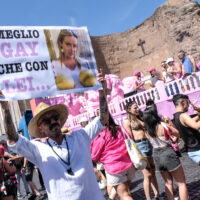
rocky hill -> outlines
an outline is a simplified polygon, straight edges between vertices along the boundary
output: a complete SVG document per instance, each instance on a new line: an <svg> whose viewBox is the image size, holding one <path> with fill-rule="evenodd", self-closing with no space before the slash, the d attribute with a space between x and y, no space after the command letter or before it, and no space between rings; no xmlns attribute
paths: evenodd
<svg viewBox="0 0 200 200"><path fill-rule="evenodd" d="M121 33L117 33L98 37L91 37L97 63L99 67L105 68L106 73L112 73L118 75L122 78L132 75L134 70L137 69L143 70L145 74L148 74L146 70L150 67L155 67L159 70L160 63L168 57L174 57L174 59L178 61L177 52L182 49L186 51L189 54L193 55L196 61L200 61L200 6L197 2L193 2L189 0L169 0L157 9L153 15L138 26Z"/></svg>

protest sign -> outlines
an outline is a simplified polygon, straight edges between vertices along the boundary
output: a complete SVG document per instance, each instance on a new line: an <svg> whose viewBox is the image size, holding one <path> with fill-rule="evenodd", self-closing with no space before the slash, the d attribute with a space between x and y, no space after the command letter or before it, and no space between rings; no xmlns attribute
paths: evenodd
<svg viewBox="0 0 200 200"><path fill-rule="evenodd" d="M101 87L100 83L96 80L97 68L92 47L90 38L86 27L21 27L0 27L0 90L2 90L4 97L0 98L3 100L13 100L28 99L49 96L55 96L60 94L76 92L82 92L88 90L96 90Z"/></svg>

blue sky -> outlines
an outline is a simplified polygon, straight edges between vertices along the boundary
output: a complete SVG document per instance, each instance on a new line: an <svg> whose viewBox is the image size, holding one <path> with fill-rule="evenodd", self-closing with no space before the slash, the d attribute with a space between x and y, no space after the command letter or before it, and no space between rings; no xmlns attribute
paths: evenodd
<svg viewBox="0 0 200 200"><path fill-rule="evenodd" d="M1 2L0 25L15 25L38 26L46 26L50 25L57 26L87 26L91 36L103 35L113 33L122 32L136 26L141 23L146 19L153 14L157 7L163 4L167 0L5 0ZM200 0L197 1L200 3Z"/></svg>

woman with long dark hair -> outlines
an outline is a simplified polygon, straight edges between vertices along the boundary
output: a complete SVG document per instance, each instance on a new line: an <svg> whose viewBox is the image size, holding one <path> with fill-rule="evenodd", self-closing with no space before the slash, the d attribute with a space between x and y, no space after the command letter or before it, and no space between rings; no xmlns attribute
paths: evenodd
<svg viewBox="0 0 200 200"><path fill-rule="evenodd" d="M104 166L106 174L107 183L108 187L108 194L110 194L113 186L122 200L132 200L130 189L130 183L133 179L135 175L135 169L129 157L124 140L123 134L121 130L120 126L116 125L113 119L110 115L108 124L104 130L100 132L98 136L94 139L91 145L91 150L92 160L95 162L101 162Z"/></svg>
<svg viewBox="0 0 200 200"><path fill-rule="evenodd" d="M144 188L145 195L147 200L151 200L151 194L150 185L154 191L155 199L159 199L159 193L158 186L155 174L155 168L152 156L152 146L149 141L146 137L146 131L142 117L142 113L139 109L136 102L132 100L132 102L127 103L126 108L127 115L127 119L124 120L124 122L123 126L125 130L132 138L137 145L137 147L140 152L146 160L147 162L147 166L142 172L144 176L143 186Z"/></svg>
<svg viewBox="0 0 200 200"><path fill-rule="evenodd" d="M170 144L170 140L166 140L166 134L167 128L171 133L171 134L179 138L179 134L178 130L166 123L162 122L161 118L158 114L157 109L155 106L151 106L147 108L146 108L143 114L144 123L147 130L147 136L153 147L153 156L155 164L157 170L159 170L165 182L165 189L168 200L174 200L173 183L173 178L175 179L179 189L179 194L180 200L188 200L188 193L185 178L184 171L178 156L177 155Z"/></svg>

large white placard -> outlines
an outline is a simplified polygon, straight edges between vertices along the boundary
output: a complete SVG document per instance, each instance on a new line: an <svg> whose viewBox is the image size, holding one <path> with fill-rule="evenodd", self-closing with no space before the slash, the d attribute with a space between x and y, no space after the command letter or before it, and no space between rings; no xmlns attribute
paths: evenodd
<svg viewBox="0 0 200 200"><path fill-rule="evenodd" d="M4 96L1 100L13 100L28 99L47 96L55 96L60 94L76 92L82 92L88 90L98 90L102 85L96 80L97 68L92 47L90 38L86 27L0 27L0 90L2 90Z"/></svg>

